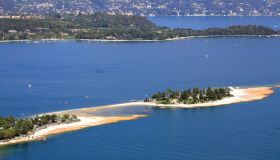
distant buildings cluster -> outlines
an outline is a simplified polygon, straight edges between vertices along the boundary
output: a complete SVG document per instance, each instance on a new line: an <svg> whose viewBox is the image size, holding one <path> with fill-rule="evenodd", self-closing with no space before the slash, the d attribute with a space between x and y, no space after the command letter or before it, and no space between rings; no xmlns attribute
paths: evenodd
<svg viewBox="0 0 280 160"><path fill-rule="evenodd" d="M2 0L0 3L0 15L12 15L27 14L25 15L57 13L68 14L92 14L95 12L102 11L111 14L136 15L147 15L151 16L162 15L205 16L205 15L212 16L262 16L260 15L269 16L280 16L280 0L214 0L210 1L192 0L178 0L174 1L158 0L87 0L38 0L31 1L21 0Z"/></svg>

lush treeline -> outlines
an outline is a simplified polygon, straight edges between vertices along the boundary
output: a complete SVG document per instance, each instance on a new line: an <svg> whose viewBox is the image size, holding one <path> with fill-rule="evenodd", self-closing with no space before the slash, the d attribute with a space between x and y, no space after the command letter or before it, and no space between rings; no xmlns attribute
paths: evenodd
<svg viewBox="0 0 280 160"><path fill-rule="evenodd" d="M117 29L112 28L108 29L96 29L80 31L75 35L76 40L77 39L97 39L116 40L152 40L161 39L158 34L154 31L147 30L133 29L119 28Z"/></svg>
<svg viewBox="0 0 280 160"><path fill-rule="evenodd" d="M62 115L64 116L60 116L53 114L51 115L46 115L38 116L31 118L22 119L18 119L14 117L9 117L3 118L5 117L0 117L0 140L10 139L16 137L23 135L26 135L31 132L40 127L43 127L49 124L62 123L69 123L73 122L78 121L78 118L74 115L71 116L67 114Z"/></svg>
<svg viewBox="0 0 280 160"><path fill-rule="evenodd" d="M133 40L137 39L150 40L162 40L175 38L180 37L203 36L219 36L242 35L274 35L279 33L270 28L261 26L251 25L246 26L232 26L225 28L211 28L204 30L182 29L173 29L159 28L156 30L141 30L136 28L134 29L126 29L122 28L116 29L107 29L99 30L101 29L93 30L87 30L79 32L76 36L77 39L122 39Z"/></svg>
<svg viewBox="0 0 280 160"><path fill-rule="evenodd" d="M41 29L57 31L66 31L69 29L80 29L103 28L128 28L149 29L156 28L156 25L144 17L138 16L113 15L109 15L102 13L97 13L92 15L52 15L43 17L33 18L10 19L5 18L0 20L0 26L2 31L6 31L13 29L19 31L24 31L28 29L32 31L37 31Z"/></svg>
<svg viewBox="0 0 280 160"><path fill-rule="evenodd" d="M29 39L33 40L48 39L92 39L123 40L162 40L179 37L202 36L214 36L245 35L279 35L280 32L267 27L254 25L238 26L240 25L223 28L211 28L203 30L184 29L182 28L171 29L166 27L159 27L157 26L145 17L137 16L109 15L102 13L97 13L92 15L51 15L46 17L14 19L0 19L0 40L20 40Z"/></svg>
<svg viewBox="0 0 280 160"><path fill-rule="evenodd" d="M220 100L225 97L230 97L230 90L226 88L216 88L214 89L210 87L207 89L203 89L195 88L181 91L169 89L163 92L159 92L153 95L149 99L145 99L146 102L154 102L162 104L182 103L187 104L203 103L203 102Z"/></svg>
<svg viewBox="0 0 280 160"><path fill-rule="evenodd" d="M276 35L280 33L268 27L261 26L255 25L247 25L243 26L239 25L233 25L235 26L231 26L223 28L211 28L203 30L183 29L179 28L171 30L166 30L162 32L163 33L159 35L159 38L165 39L168 38L182 37L199 36L235 36L242 35L240 36L246 35L250 36L251 35Z"/></svg>
<svg viewBox="0 0 280 160"><path fill-rule="evenodd" d="M147 19L146 17L137 16L117 15L110 15L98 12L92 15L80 15L76 16L66 15L61 18L64 20L72 24L76 25L76 28L135 28L143 30L148 30L157 28L155 24Z"/></svg>

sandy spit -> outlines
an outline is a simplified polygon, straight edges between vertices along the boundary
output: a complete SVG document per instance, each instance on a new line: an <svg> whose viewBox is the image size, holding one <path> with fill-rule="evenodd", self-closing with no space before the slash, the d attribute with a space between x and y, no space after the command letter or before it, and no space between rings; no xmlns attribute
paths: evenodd
<svg viewBox="0 0 280 160"><path fill-rule="evenodd" d="M94 126L102 125L119 122L122 121L133 120L147 116L145 115L133 115L131 116L120 116L106 117L86 116L78 116L79 122L76 122L68 124L56 124L47 126L46 128L35 131L35 133L28 136L24 136L15 138L8 141L0 142L0 146L15 144L38 140L46 140L47 137L53 135L68 132L82 129Z"/></svg>
<svg viewBox="0 0 280 160"><path fill-rule="evenodd" d="M246 102L264 99L265 98L274 93L273 88L274 87L256 87L252 88L231 88L231 89L230 93L234 96L230 97L224 98L221 100L203 103L191 104L169 104L167 105L163 104L159 104L147 102L142 102L142 105L153 106L161 107L165 108L166 107L171 108L169 107L180 108L195 108L204 107L219 106L237 103Z"/></svg>
<svg viewBox="0 0 280 160"><path fill-rule="evenodd" d="M0 146L2 145L22 143L30 141L39 140L45 139L48 136L81 129L89 127L101 125L123 121L129 120L133 120L147 116L145 115L117 116L103 117L105 116L93 116L90 114L100 110L107 109L129 106L146 106L166 108L196 108L203 107L220 106L230 104L260 100L265 98L274 93L273 87L253 87L251 88L231 88L232 97L228 97L221 100L203 103L193 104L161 104L139 101L110 105L95 107L84 108L69 110L47 113L45 114L55 114L59 115L66 114L73 114L77 115L79 120L81 121L68 124L56 124L47 126L46 128L35 131L34 133L28 136L19 137L12 139L8 141L0 141Z"/></svg>

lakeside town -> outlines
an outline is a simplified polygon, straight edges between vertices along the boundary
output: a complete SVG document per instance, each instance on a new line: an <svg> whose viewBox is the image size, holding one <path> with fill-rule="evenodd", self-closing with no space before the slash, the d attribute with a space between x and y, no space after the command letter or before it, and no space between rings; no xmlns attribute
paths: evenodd
<svg viewBox="0 0 280 160"><path fill-rule="evenodd" d="M67 1L55 0L42 0L28 1L16 0L10 1L4 0L0 0L0 15L33 15L57 13L60 14L93 14L97 12L105 12L112 15L118 14L127 15L156 16L166 15L185 16L280 16L280 1L276 0L261 0L251 1L231 0L227 1L223 0L203 1L194 0L194 1L189 0L169 1L160 0L156 1L152 0L107 0L103 1L99 0L95 1L89 0L71 0Z"/></svg>

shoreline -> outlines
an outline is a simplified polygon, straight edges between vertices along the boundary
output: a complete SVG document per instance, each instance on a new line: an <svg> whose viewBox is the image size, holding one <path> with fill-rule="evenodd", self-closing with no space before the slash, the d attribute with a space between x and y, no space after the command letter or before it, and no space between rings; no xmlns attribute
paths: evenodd
<svg viewBox="0 0 280 160"><path fill-rule="evenodd" d="M75 41L80 42L78 41L96 42L161 42L174 41L190 39L199 38L221 38L226 37L224 38L239 37L241 38L244 37L248 38L253 37L251 38L258 37L264 37L268 38L275 37L280 37L280 35L212 35L208 36L198 36L180 37L171 38L160 40L147 40L143 39L123 40L119 39L115 40L99 39L43 39L33 40L29 39L17 40L0 40L0 44L3 43L29 42L33 43L46 42L55 42L64 41L62 42L69 41Z"/></svg>
<svg viewBox="0 0 280 160"><path fill-rule="evenodd" d="M190 104L184 104L180 103L174 104L160 104L149 102L143 102L143 106L144 104L148 106L150 105L164 108L196 108L205 107L222 106L232 104L247 102L259 100L261 100L268 97L270 95L274 93L273 88L275 87L256 87L254 88L243 88L245 89L237 88L232 88L230 92L232 96L233 97L227 97L220 100L215 101L211 101L202 103Z"/></svg>
<svg viewBox="0 0 280 160"><path fill-rule="evenodd" d="M17 137L10 140L0 141L0 146L22 143L39 140L45 140L49 136L82 129L90 127L102 125L124 121L133 120L145 117L148 115L141 115L119 116L94 116L90 114L103 109L111 109L120 107L139 106L155 107L166 108L198 108L205 107L222 106L231 104L261 100L265 98L274 93L273 88L280 87L280 86L276 85L274 86L259 87L241 88L234 88L230 87L231 91L232 97L227 97L220 100L207 102L203 103L189 104L160 104L149 102L139 101L108 105L93 107L82 108L76 109L53 112L45 113L43 114L55 114L59 115L66 114L76 114L80 121L67 124L57 124L47 125L47 127L43 129L39 129L30 135L26 136Z"/></svg>
<svg viewBox="0 0 280 160"><path fill-rule="evenodd" d="M205 107L222 106L231 104L248 102L252 101L261 100L268 97L270 95L274 93L273 88L279 88L280 86L268 86L266 87L261 87L241 88L231 88L231 89L230 93L234 96L230 97L227 97L220 100L214 101L210 101L202 103L190 104L184 104L180 103L174 104L161 104L149 102L140 101L123 103L110 105L96 107L92 107L77 109L76 111L80 110L87 111L91 111L95 110L99 108L105 108L105 107L109 108L118 107L139 106L148 106L152 107L169 108L200 108ZM69 110L70 112L71 114L71 110ZM68 113L67 110L66 113Z"/></svg>
<svg viewBox="0 0 280 160"><path fill-rule="evenodd" d="M18 137L5 141L0 141L0 147L3 146L17 144L25 143L35 141L46 140L47 137L58 134L74 131L79 130L90 127L97 126L114 123L122 121L134 120L140 118L146 117L146 115L133 115L129 116L115 116L109 117L89 116L77 116L77 117L80 121L67 124L54 124L48 125L43 129L39 129L32 134L30 135L22 136Z"/></svg>
<svg viewBox="0 0 280 160"><path fill-rule="evenodd" d="M248 102L252 101L261 100L268 97L269 96L274 93L274 88L280 88L280 86L278 85L270 85L266 86L253 86L249 88L243 88L239 87L233 88L231 86L231 94L234 96L221 99L223 100L211 101L202 103L190 104L160 104L148 102L140 101L127 102L115 104L98 106L89 107L74 109L60 111L44 113L47 114L56 114L60 115L65 114L73 114L77 113L81 115L87 115L88 112L93 112L97 111L101 109L108 109L120 107L141 106L153 107L168 108L193 108L212 107L221 106L238 103Z"/></svg>

